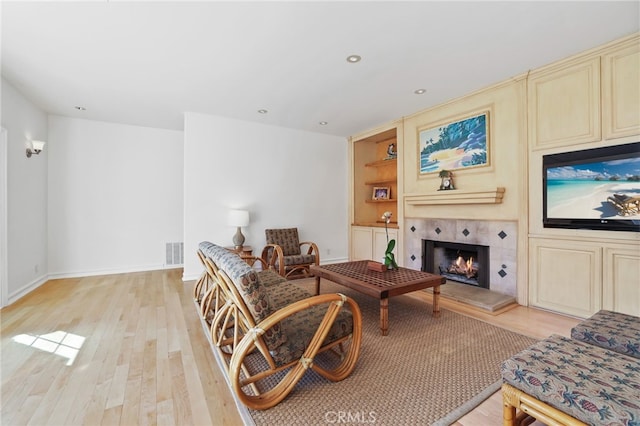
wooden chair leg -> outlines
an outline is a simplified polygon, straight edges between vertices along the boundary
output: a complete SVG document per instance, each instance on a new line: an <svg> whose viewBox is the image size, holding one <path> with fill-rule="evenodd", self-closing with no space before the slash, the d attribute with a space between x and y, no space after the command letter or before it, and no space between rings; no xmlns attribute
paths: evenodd
<svg viewBox="0 0 640 426"><path fill-rule="evenodd" d="M516 408L506 403L504 404L503 405L503 425L506 426L515 426L516 414Z"/></svg>
<svg viewBox="0 0 640 426"><path fill-rule="evenodd" d="M516 397L511 386L504 383L502 387L503 407L503 426L516 426L516 407L514 399Z"/></svg>

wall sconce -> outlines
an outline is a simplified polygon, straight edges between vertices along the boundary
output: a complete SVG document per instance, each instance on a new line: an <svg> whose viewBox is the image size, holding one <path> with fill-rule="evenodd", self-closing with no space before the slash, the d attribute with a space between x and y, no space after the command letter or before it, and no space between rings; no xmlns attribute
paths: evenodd
<svg viewBox="0 0 640 426"><path fill-rule="evenodd" d="M46 142L42 141L34 140L32 141L31 142L32 148L27 148L26 150L26 154L27 158L29 158L34 154L39 154L43 149Z"/></svg>
<svg viewBox="0 0 640 426"><path fill-rule="evenodd" d="M233 243L236 250L242 249L245 238L241 231L241 227L249 225L249 212L245 210L230 210L228 213L228 225L237 227L237 231L233 238Z"/></svg>

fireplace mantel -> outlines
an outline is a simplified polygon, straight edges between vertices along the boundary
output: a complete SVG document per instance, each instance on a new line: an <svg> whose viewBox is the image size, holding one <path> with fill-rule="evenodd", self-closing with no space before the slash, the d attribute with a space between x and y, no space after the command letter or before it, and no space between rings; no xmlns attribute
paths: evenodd
<svg viewBox="0 0 640 426"><path fill-rule="evenodd" d="M407 205L417 206L426 205L450 205L473 204L501 204L505 191L505 187L497 187L496 189L486 190L454 190L438 191L437 193L425 194L409 194L405 195L404 200Z"/></svg>

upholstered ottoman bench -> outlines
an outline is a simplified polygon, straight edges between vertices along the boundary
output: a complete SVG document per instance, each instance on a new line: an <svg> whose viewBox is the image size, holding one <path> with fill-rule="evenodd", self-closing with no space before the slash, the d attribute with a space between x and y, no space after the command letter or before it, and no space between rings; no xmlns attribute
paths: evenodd
<svg viewBox="0 0 640 426"><path fill-rule="evenodd" d="M589 318L581 322L571 330L571 338L598 346L636 358L640 359L640 317L605 310L601 310Z"/></svg>
<svg viewBox="0 0 640 426"><path fill-rule="evenodd" d="M538 342L502 363L501 370L503 381L504 425L515 425L528 415L548 424L558 424L577 425L585 424L600 425L626 425L637 424L640 420L640 360L583 342L555 335ZM516 417L516 408L521 412Z"/></svg>

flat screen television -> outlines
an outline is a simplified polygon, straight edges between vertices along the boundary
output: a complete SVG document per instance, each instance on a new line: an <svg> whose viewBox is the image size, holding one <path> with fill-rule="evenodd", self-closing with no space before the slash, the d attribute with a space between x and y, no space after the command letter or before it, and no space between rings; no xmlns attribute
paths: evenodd
<svg viewBox="0 0 640 426"><path fill-rule="evenodd" d="M585 229L640 232L640 142L548 155L543 155L543 227L550 228Z"/></svg>

